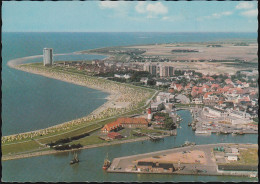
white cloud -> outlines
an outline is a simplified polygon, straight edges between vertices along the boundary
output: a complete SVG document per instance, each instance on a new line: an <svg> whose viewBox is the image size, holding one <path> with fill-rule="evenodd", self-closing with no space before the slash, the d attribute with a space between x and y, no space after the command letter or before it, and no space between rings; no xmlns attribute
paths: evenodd
<svg viewBox="0 0 260 184"><path fill-rule="evenodd" d="M241 13L243 16L252 17L257 17L258 14L258 10L257 9L253 9L251 10L245 11Z"/></svg>
<svg viewBox="0 0 260 184"><path fill-rule="evenodd" d="M138 3L135 8L135 10L139 13L145 13L146 11L145 2L138 2Z"/></svg>
<svg viewBox="0 0 260 184"><path fill-rule="evenodd" d="M147 11L153 14L167 14L168 12L168 8L161 3L162 2L158 2L154 4L148 4L146 8Z"/></svg>
<svg viewBox="0 0 260 184"><path fill-rule="evenodd" d="M127 18L128 16L129 9L130 5L131 5L129 1L100 1L102 2L98 2L98 6L102 9L109 9L114 11L114 13L113 14L109 14L108 16L113 17L119 17L123 18L121 17Z"/></svg>
<svg viewBox="0 0 260 184"><path fill-rule="evenodd" d="M198 21L202 21L206 19L218 19L224 16L228 16L233 14L233 12L229 11L225 11L227 12L213 13L212 15L208 16L201 17L197 18Z"/></svg>
<svg viewBox="0 0 260 184"><path fill-rule="evenodd" d="M254 4L249 2L240 2L236 7L236 9L249 9L254 8Z"/></svg>
<svg viewBox="0 0 260 184"><path fill-rule="evenodd" d="M171 22L181 21L185 20L185 17L181 15L178 15L174 16L165 16L161 18L162 21L166 21Z"/></svg>
<svg viewBox="0 0 260 184"><path fill-rule="evenodd" d="M215 18L221 18L223 16L228 16L232 14L233 13L228 11L226 12L216 13L212 14L212 16L210 17Z"/></svg>
<svg viewBox="0 0 260 184"><path fill-rule="evenodd" d="M147 18L155 18L159 15L163 15L168 13L168 8L165 6L160 2L152 3L142 2L138 2L136 6L135 7L136 12L143 14L147 14Z"/></svg>

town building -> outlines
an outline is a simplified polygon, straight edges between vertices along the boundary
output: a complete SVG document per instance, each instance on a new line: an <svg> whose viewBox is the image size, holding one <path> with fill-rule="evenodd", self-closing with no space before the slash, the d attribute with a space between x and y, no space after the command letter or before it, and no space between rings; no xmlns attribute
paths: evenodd
<svg viewBox="0 0 260 184"><path fill-rule="evenodd" d="M122 117L120 118L119 118L115 121L107 124L100 130L104 133L115 132L121 129L126 127L129 128L147 128L148 126L148 121L144 118L134 118Z"/></svg>
<svg viewBox="0 0 260 184"><path fill-rule="evenodd" d="M119 122L115 121L110 123L109 123L104 126L101 130L102 132L107 133L111 132L112 131L116 131L121 129L122 127L122 126Z"/></svg>
<svg viewBox="0 0 260 184"><path fill-rule="evenodd" d="M113 139L120 139L124 137L120 134L116 132L110 132L106 135L110 138Z"/></svg>
<svg viewBox="0 0 260 184"><path fill-rule="evenodd" d="M175 96L170 93L161 92L157 95L156 100L158 101L162 101L166 103L171 102L173 101L174 97Z"/></svg>
<svg viewBox="0 0 260 184"><path fill-rule="evenodd" d="M169 68L170 67L161 65L160 68L160 77L168 77L169 75Z"/></svg>
<svg viewBox="0 0 260 184"><path fill-rule="evenodd" d="M176 170L175 169L172 163L168 163L152 162L138 161L137 165L136 167L139 172L148 172L165 173L171 173Z"/></svg>
<svg viewBox="0 0 260 184"><path fill-rule="evenodd" d="M151 108L152 112L159 111L163 110L164 106L162 101L158 101L160 102L151 103Z"/></svg>
<svg viewBox="0 0 260 184"><path fill-rule="evenodd" d="M227 155L227 160L230 161L237 161L238 160L238 156L236 155L229 155L228 157Z"/></svg>
<svg viewBox="0 0 260 184"><path fill-rule="evenodd" d="M144 118L128 118L120 117L122 118L119 118L115 121L119 123L120 123L122 127L133 128L147 128L148 126L148 121Z"/></svg>

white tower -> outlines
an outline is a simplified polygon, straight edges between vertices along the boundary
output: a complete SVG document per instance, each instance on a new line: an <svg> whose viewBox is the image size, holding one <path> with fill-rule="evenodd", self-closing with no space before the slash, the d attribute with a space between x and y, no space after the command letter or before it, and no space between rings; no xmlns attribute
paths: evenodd
<svg viewBox="0 0 260 184"><path fill-rule="evenodd" d="M147 116L148 121L151 121L152 119L151 108L148 108L148 118Z"/></svg>
<svg viewBox="0 0 260 184"><path fill-rule="evenodd" d="M51 48L44 48L43 51L43 62L44 66L48 65L52 65L53 63L53 49Z"/></svg>

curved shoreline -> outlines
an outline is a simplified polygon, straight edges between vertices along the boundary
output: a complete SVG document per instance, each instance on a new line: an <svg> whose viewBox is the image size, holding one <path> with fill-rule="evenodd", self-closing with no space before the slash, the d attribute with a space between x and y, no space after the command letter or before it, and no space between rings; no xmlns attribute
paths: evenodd
<svg viewBox="0 0 260 184"><path fill-rule="evenodd" d="M128 86L130 85L115 83L114 81L113 83L116 87L113 86L113 88L119 88L117 89L110 89L108 85L102 84L103 83L111 83L111 81L104 81L100 82L98 78L91 77L89 76L85 76L86 81L84 81L82 76L78 77L77 74L72 74L70 77L69 74L64 73L54 72L48 71L44 69L42 70L37 70L36 68L24 67L20 67L27 64L21 65L21 63L29 59L33 59L42 57L42 55L38 55L34 56L31 56L15 59L8 61L7 65L12 68L23 71L62 81L98 90L108 93L109 95L107 98L108 101L102 105L86 116L59 124L49 127L32 131L19 133L6 136L2 136L2 144L5 143L12 142L16 140L20 141L16 143L22 142L19 140L30 138L37 136L41 134L45 135L53 132L52 129L60 129L64 126L66 126L64 130L70 129L76 126L73 125L78 125L82 122L90 122L94 120L100 120L98 119L92 119L88 117L94 118L108 109L112 110L111 109L110 105L117 101L126 102L124 99L127 96L120 89L127 88L133 90L137 90ZM129 106L131 110L137 104L132 102L130 97L130 104L119 112L116 114L120 114L129 110ZM58 55L68 55L74 53L68 53L66 54L55 54ZM94 84L91 80L96 80ZM108 115L108 117L112 117L112 115ZM103 119L104 117L99 118ZM66 133L67 131L63 132ZM99 84L96 83L99 82ZM131 90L130 93L131 95Z"/></svg>
<svg viewBox="0 0 260 184"><path fill-rule="evenodd" d="M16 66L18 66L24 64L26 64L22 62L32 59L34 59L43 57L43 55L37 55L33 56L30 56L19 58L14 59L7 62L7 66L14 69L30 73L43 76L49 78L58 80L76 85L87 87L89 86L82 85L78 83L71 81L65 80L64 78L60 78L58 79L45 73L40 73L33 71L27 71L22 69ZM72 121L80 120L81 119L88 116L88 115L80 118L69 121L48 127L40 129L30 131L7 135L2 137L14 136L23 134L32 133L39 131L42 131L48 128L53 128L58 125L62 125ZM103 104L96 109L92 112L89 115L95 111L105 106L105 104L109 102L109 100L113 100L116 94L112 94L107 90L104 89L91 87L93 89L95 89L109 94L106 98L108 101ZM55 54L55 56L65 55L78 54L80 53L78 52L74 52L72 53L67 53L59 54ZM29 64L31 63L26 63Z"/></svg>

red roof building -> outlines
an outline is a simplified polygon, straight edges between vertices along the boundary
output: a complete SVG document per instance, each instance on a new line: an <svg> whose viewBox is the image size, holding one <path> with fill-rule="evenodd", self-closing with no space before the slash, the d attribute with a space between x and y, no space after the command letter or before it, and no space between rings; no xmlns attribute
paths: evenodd
<svg viewBox="0 0 260 184"><path fill-rule="evenodd" d="M114 121L114 122L106 124L101 130L103 132L107 133L118 129L119 128L123 127L122 126L119 122Z"/></svg>
<svg viewBox="0 0 260 184"><path fill-rule="evenodd" d="M121 117L123 118L118 118L117 121L119 123L123 126L122 127L134 128L139 127L148 127L148 121L144 118L127 118Z"/></svg>
<svg viewBox="0 0 260 184"><path fill-rule="evenodd" d="M107 136L112 139L121 139L122 137L122 135L116 132L109 132Z"/></svg>

